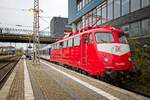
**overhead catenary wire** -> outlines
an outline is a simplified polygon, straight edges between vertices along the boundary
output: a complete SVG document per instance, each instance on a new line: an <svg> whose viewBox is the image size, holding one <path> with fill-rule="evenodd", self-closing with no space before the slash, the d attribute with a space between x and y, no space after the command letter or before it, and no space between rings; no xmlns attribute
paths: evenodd
<svg viewBox="0 0 150 100"><path fill-rule="evenodd" d="M33 26L26 25L18 24L11 24L3 22L0 22L1 25L7 25L11 26L24 27L28 27L32 28Z"/></svg>
<svg viewBox="0 0 150 100"><path fill-rule="evenodd" d="M20 11L29 11L29 9L23 8L14 8L4 7L0 6L0 10L7 10L11 11L9 10Z"/></svg>

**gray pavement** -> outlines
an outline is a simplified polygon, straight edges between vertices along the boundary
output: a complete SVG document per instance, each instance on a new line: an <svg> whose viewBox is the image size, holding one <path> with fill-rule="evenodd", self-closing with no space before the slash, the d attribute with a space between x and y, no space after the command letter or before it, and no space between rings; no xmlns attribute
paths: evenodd
<svg viewBox="0 0 150 100"><path fill-rule="evenodd" d="M14 74L14 78L12 79L11 80L11 85L3 87L3 91L6 91L7 88L7 92L2 92L4 93L0 92L0 100L150 100L150 99L127 91L111 85L92 78L84 75L65 68L61 66L56 65L46 61L42 60L40 65L36 65L32 63L32 60L26 60L26 62L24 58L22 59L21 59L17 65L16 69L14 70L16 74ZM2 96L5 93L5 98Z"/></svg>

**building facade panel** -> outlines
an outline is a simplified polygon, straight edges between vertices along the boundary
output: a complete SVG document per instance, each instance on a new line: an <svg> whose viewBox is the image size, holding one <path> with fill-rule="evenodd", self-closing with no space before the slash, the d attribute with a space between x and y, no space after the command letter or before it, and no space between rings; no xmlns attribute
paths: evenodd
<svg viewBox="0 0 150 100"><path fill-rule="evenodd" d="M87 0L90 2L83 4L81 3L87 1L85 0L69 0L71 6L71 2L74 2L76 6L76 12L72 12L74 14L71 16L69 16L70 24L75 24L78 30L82 27L90 26L96 23L96 25L111 25L117 28L121 28L125 30L131 37L146 36L150 36L150 33L148 28L150 27L150 20L149 22L150 16L150 0ZM99 17L101 18L98 22L95 17ZM72 8L69 9L69 14L70 12L71 11L70 9L74 9ZM94 17L88 17L86 16L91 16L90 15ZM145 27L146 26L148 27Z"/></svg>
<svg viewBox="0 0 150 100"><path fill-rule="evenodd" d="M62 37L64 34L66 27L68 24L68 18L58 17L53 17L51 21L50 22L50 28L51 36L54 37Z"/></svg>
<svg viewBox="0 0 150 100"><path fill-rule="evenodd" d="M69 24L77 20L82 16L97 6L105 0L68 0L68 10L69 20ZM79 5L81 6L78 6Z"/></svg>

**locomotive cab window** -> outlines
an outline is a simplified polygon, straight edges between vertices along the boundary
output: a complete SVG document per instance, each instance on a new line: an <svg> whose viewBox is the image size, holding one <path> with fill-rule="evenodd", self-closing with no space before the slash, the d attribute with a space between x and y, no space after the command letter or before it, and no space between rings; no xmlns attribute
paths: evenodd
<svg viewBox="0 0 150 100"><path fill-rule="evenodd" d="M79 46L80 44L80 36L76 36L74 39L74 46Z"/></svg>
<svg viewBox="0 0 150 100"><path fill-rule="evenodd" d="M97 42L106 43L114 42L114 38L112 34L113 33L106 33L102 32L98 32L94 35L96 36L96 40Z"/></svg>
<svg viewBox="0 0 150 100"><path fill-rule="evenodd" d="M68 47L72 47L73 43L73 41L74 40L70 39L68 41Z"/></svg>
<svg viewBox="0 0 150 100"><path fill-rule="evenodd" d="M56 44L54 44L54 49L56 49Z"/></svg>
<svg viewBox="0 0 150 100"><path fill-rule="evenodd" d="M63 42L60 42L59 44L59 48L62 48L63 46Z"/></svg>
<svg viewBox="0 0 150 100"><path fill-rule="evenodd" d="M63 42L63 48L66 48L67 46L67 40Z"/></svg>
<svg viewBox="0 0 150 100"><path fill-rule="evenodd" d="M74 46L74 38L72 38L72 46Z"/></svg>
<svg viewBox="0 0 150 100"><path fill-rule="evenodd" d="M123 43L127 43L127 39L125 34L119 33L118 34L119 42Z"/></svg>
<svg viewBox="0 0 150 100"><path fill-rule="evenodd" d="M59 49L59 43L56 44L56 49Z"/></svg>
<svg viewBox="0 0 150 100"><path fill-rule="evenodd" d="M56 49L59 49L59 43L56 44Z"/></svg>
<svg viewBox="0 0 150 100"><path fill-rule="evenodd" d="M52 45L51 49L52 47L52 51L54 48L52 43L51 47Z"/></svg>

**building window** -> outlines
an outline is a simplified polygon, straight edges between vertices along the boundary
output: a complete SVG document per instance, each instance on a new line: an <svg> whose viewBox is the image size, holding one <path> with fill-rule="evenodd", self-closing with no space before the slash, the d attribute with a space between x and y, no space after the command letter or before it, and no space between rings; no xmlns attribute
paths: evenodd
<svg viewBox="0 0 150 100"><path fill-rule="evenodd" d="M80 2L80 11L83 7L83 0Z"/></svg>
<svg viewBox="0 0 150 100"><path fill-rule="evenodd" d="M88 0L85 0L85 5L88 4Z"/></svg>
<svg viewBox="0 0 150 100"><path fill-rule="evenodd" d="M84 15L82 18L83 27L87 26L86 25L86 19Z"/></svg>
<svg viewBox="0 0 150 100"><path fill-rule="evenodd" d="M140 0L131 0L131 12L135 11L139 9L140 9Z"/></svg>
<svg viewBox="0 0 150 100"><path fill-rule="evenodd" d="M88 14L86 14L85 17L85 23L86 25L84 26L89 26L89 18L87 18Z"/></svg>
<svg viewBox="0 0 150 100"><path fill-rule="evenodd" d="M149 19L143 20L142 23L142 34L145 35L150 35L150 17Z"/></svg>
<svg viewBox="0 0 150 100"><path fill-rule="evenodd" d="M86 0L83 0L83 8L86 4Z"/></svg>
<svg viewBox="0 0 150 100"><path fill-rule="evenodd" d="M102 5L102 24L106 22L106 3Z"/></svg>
<svg viewBox="0 0 150 100"><path fill-rule="evenodd" d="M83 27L83 23L81 21L77 23L77 30L79 30Z"/></svg>
<svg viewBox="0 0 150 100"><path fill-rule="evenodd" d="M108 18L107 19L108 21L113 19L113 0L108 0L108 4L107 2L108 8Z"/></svg>
<svg viewBox="0 0 150 100"><path fill-rule="evenodd" d="M86 25L84 26L88 26L89 22L89 18L86 17L85 20ZM86 16L87 16L87 15L86 14Z"/></svg>
<svg viewBox="0 0 150 100"><path fill-rule="evenodd" d="M98 6L97 9L97 16L101 18L101 10L101 6ZM97 25L100 25L101 23L101 19L97 22Z"/></svg>
<svg viewBox="0 0 150 100"><path fill-rule="evenodd" d="M77 11L79 11L79 4L77 4Z"/></svg>
<svg viewBox="0 0 150 100"><path fill-rule="evenodd" d="M93 22L92 24L93 26L96 22L96 17L95 19L97 12L96 14L96 9L95 9L91 12L93 13L93 17L91 18L93 18Z"/></svg>
<svg viewBox="0 0 150 100"><path fill-rule="evenodd" d="M89 15L89 26L91 26L93 21L92 18L91 14L92 16L92 12L90 12Z"/></svg>
<svg viewBox="0 0 150 100"><path fill-rule="evenodd" d="M85 7L91 0L77 0L77 11L79 11Z"/></svg>
<svg viewBox="0 0 150 100"><path fill-rule="evenodd" d="M80 11L83 7L83 0L77 0L77 11Z"/></svg>
<svg viewBox="0 0 150 100"><path fill-rule="evenodd" d="M132 37L136 36L140 36L141 35L140 22L134 22L136 23L132 23L130 26L130 34L128 34Z"/></svg>
<svg viewBox="0 0 150 100"><path fill-rule="evenodd" d="M74 46L79 46L80 44L80 36L78 36L74 38Z"/></svg>
<svg viewBox="0 0 150 100"><path fill-rule="evenodd" d="M142 0L142 7L145 7L150 5L150 0Z"/></svg>
<svg viewBox="0 0 150 100"><path fill-rule="evenodd" d="M116 18L120 17L120 0L114 0L114 18Z"/></svg>
<svg viewBox="0 0 150 100"><path fill-rule="evenodd" d="M129 0L122 0L122 15L128 14L129 12Z"/></svg>

